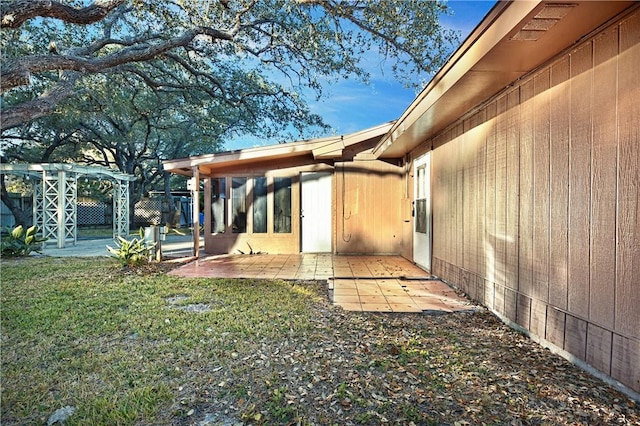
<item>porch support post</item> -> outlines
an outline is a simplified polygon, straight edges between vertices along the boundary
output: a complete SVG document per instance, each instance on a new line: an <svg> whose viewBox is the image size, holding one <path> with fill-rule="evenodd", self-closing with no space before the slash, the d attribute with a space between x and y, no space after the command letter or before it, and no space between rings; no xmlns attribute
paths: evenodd
<svg viewBox="0 0 640 426"><path fill-rule="evenodd" d="M199 189L199 179L200 181L199 170L197 166L193 168L192 198L193 232L193 256L199 259L199 248L200 244L199 237L200 222L199 197L200 192Z"/></svg>

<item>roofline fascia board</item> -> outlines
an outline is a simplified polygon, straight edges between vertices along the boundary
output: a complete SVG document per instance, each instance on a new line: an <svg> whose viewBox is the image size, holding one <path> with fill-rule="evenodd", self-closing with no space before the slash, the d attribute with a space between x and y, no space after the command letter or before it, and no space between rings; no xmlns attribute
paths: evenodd
<svg viewBox="0 0 640 426"><path fill-rule="evenodd" d="M334 151L376 137L381 137L388 132L394 122L389 122L343 136L334 136L308 140L236 150L172 160L163 161L164 170L191 176L190 168L222 163L250 161L260 159L288 158L297 156L312 155L316 150L319 159L332 158ZM329 157L324 157L323 153L332 153Z"/></svg>
<svg viewBox="0 0 640 426"><path fill-rule="evenodd" d="M384 136L392 127L394 122L388 122L381 125L350 134L345 136L341 136L340 140L331 143L321 147L315 148L312 151L314 159L336 159L341 157L344 149L355 144L375 138Z"/></svg>
<svg viewBox="0 0 640 426"><path fill-rule="evenodd" d="M455 52L443 67L409 106L394 125L373 150L374 155L379 158L394 141L399 136L419 119L425 112L468 72L505 37L512 32L516 25L524 19L541 4L542 0L523 1L509 0L507 1L499 1ZM500 25L500 21L513 24L507 25Z"/></svg>

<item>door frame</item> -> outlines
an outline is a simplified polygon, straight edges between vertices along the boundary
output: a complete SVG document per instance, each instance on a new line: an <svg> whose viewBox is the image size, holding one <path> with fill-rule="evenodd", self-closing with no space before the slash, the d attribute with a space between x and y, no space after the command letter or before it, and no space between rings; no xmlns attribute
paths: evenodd
<svg viewBox="0 0 640 426"><path fill-rule="evenodd" d="M416 158L413 162L413 201L412 205L413 217L412 235L413 247L413 262L427 270L431 271L432 261L432 223L431 200L431 152L429 151ZM420 221L418 215L424 213L423 221ZM420 226L425 232L420 232L416 229Z"/></svg>

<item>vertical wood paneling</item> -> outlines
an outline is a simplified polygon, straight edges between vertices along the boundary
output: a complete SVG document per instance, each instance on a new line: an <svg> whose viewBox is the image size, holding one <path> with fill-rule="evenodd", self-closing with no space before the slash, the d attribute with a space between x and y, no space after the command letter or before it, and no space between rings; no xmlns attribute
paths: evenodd
<svg viewBox="0 0 640 426"><path fill-rule="evenodd" d="M400 243L402 232L401 204L397 202L389 203L389 200L401 200L404 194L403 182L400 168L381 161L355 161L336 164L334 176L335 236L335 245L337 253L379 253L384 254L400 252ZM385 209L380 209L380 205L385 205Z"/></svg>
<svg viewBox="0 0 640 426"><path fill-rule="evenodd" d="M564 348L565 332L565 313L559 310L549 307L547 312L546 335L546 340L552 343L561 348Z"/></svg>
<svg viewBox="0 0 640 426"><path fill-rule="evenodd" d="M618 380L622 383L637 391L640 390L640 361L640 340L635 339L631 339L614 334L613 339L612 356L611 373L612 377Z"/></svg>
<svg viewBox="0 0 640 426"><path fill-rule="evenodd" d="M495 186L495 261L495 278L497 283L505 285L506 267L506 236L507 232L506 225L506 168L507 152L506 137L507 121L506 117L507 101L507 96L502 96L497 101L497 118L496 141L495 149L496 155Z"/></svg>
<svg viewBox="0 0 640 426"><path fill-rule="evenodd" d="M475 180L475 172L473 169L474 162L471 161L473 154L473 135L470 130L471 126L471 119L463 120L465 133L461 139L460 148L460 156L461 160L459 176L462 178L462 191L461 195L462 199L462 208L460 213L462 214L463 228L462 236L463 240L463 257L462 268L470 270L474 270L474 264L476 256L475 234L474 233L475 227L473 222L474 216L477 212L474 212L475 206L475 197L473 189Z"/></svg>
<svg viewBox="0 0 640 426"><path fill-rule="evenodd" d="M530 330L531 306L531 298L518 292L517 299L517 303L516 322L523 327Z"/></svg>
<svg viewBox="0 0 640 426"><path fill-rule="evenodd" d="M491 282L496 282L495 266L496 222L496 121L497 105L495 101L487 105L487 122L489 126L487 131L485 160L486 164L486 169L485 190L486 194L485 203L485 219L484 242L483 250L485 254L485 272L484 276Z"/></svg>
<svg viewBox="0 0 640 426"><path fill-rule="evenodd" d="M569 263L568 304L569 310L584 318L588 317L589 311L589 227L591 198L590 193L591 152L591 127L592 59L592 43L585 43L570 55L571 73L571 127L570 150L569 191Z"/></svg>
<svg viewBox="0 0 640 426"><path fill-rule="evenodd" d="M478 271L478 264L479 258L477 241L478 229L477 231L478 215L478 194L477 187L479 178L478 173L477 161L479 141L478 138L477 119L477 115L470 118L470 127L467 133L469 135L468 156L466 162L470 165L469 170L470 174L469 185L470 192L469 194L471 210L463 212L469 216L468 226L466 232L470 235L469 244L469 253L471 257L469 260L469 269L475 273Z"/></svg>
<svg viewBox="0 0 640 426"><path fill-rule="evenodd" d="M567 57L551 66L551 87L550 147L552 154L550 160L550 233L551 237L550 254L549 302L556 307L563 309L567 309L568 275L568 191L569 147L569 111L570 103L569 62Z"/></svg>
<svg viewBox="0 0 640 426"><path fill-rule="evenodd" d="M434 242L434 255L447 262L451 260L448 254L448 249L450 242L446 238L447 232L449 232L450 221L448 218L447 183L445 169L446 162L444 160L443 152L447 150L447 145L443 145L435 148L432 158L432 169L434 173L436 187L433 188L433 199L434 203L433 210L434 218L437 217L440 224L440 230L438 239L438 243ZM410 169L413 170L413 164Z"/></svg>
<svg viewBox="0 0 640 426"><path fill-rule="evenodd" d="M590 323L587 329L587 338L586 361L599 370L609 375L611 370L612 332Z"/></svg>
<svg viewBox="0 0 640 426"><path fill-rule="evenodd" d="M535 100L534 105L534 137L533 170L534 199L533 218L533 296L547 303L549 296L549 274L550 216L549 209L550 187L549 179L550 167L549 137L550 133L550 106L549 102L550 76L550 71L549 67L538 74L534 79Z"/></svg>
<svg viewBox="0 0 640 426"><path fill-rule="evenodd" d="M534 82L532 78L521 85L521 96L522 104L521 111L520 152L520 212L519 224L520 228L519 239L519 290L526 295L533 295L533 215L536 208L534 204L533 187L534 129Z"/></svg>
<svg viewBox="0 0 640 426"><path fill-rule="evenodd" d="M476 196L477 221L476 228L476 235L477 259L476 272L482 279L482 283L484 283L485 274L485 263L486 259L484 247L485 223L486 213L485 209L486 203L486 192L485 188L486 174L486 147L487 131L489 126L486 121L486 109L482 109L476 116L477 136L477 152L475 157L476 161L477 177L475 192ZM484 290L484 284L481 286Z"/></svg>
<svg viewBox="0 0 640 426"><path fill-rule="evenodd" d="M581 360L586 360L586 350L587 328L587 322L571 315L566 315L565 330L565 336L564 349L574 355Z"/></svg>
<svg viewBox="0 0 640 426"><path fill-rule="evenodd" d="M463 195L464 234L464 268L476 274L481 273L481 256L482 248L479 242L482 238L481 217L484 213L483 195L484 191L484 173L482 173L484 158L484 137L482 124L484 120L484 112L480 111L465 121L465 133L462 140L461 157L463 164Z"/></svg>
<svg viewBox="0 0 640 426"><path fill-rule="evenodd" d="M442 191L441 188L441 180L438 156L440 147L438 146L432 151L432 166L431 170L432 174L431 184L432 200L432 219L433 223L432 250L434 261L434 271L437 263L437 259L442 259L442 230L445 223L441 218L441 214L443 210L441 204ZM410 163L409 167L413 168L413 163ZM402 244L409 245L406 241ZM409 197L413 200L413 196Z"/></svg>
<svg viewBox="0 0 640 426"><path fill-rule="evenodd" d="M463 238L464 229L463 218L464 212L462 207L463 191L463 169L464 165L462 158L463 127L463 122L454 127L455 137L454 150L455 150L453 158L454 160L453 166L455 181L456 196L455 201L456 229L456 244L454 248L456 259L455 265L464 265L463 250L464 245Z"/></svg>
<svg viewBox="0 0 640 426"><path fill-rule="evenodd" d="M479 276L476 276L476 289L477 287L476 299L478 303L483 304L485 303L485 296L486 292L485 287L485 279Z"/></svg>
<svg viewBox="0 0 640 426"><path fill-rule="evenodd" d="M520 212L519 205L519 145L520 113L519 100L520 102L520 94L519 90L513 90L508 94L507 155L507 164L506 171L507 175L506 226L507 249L506 258L506 279L508 287L518 290L518 279L519 257L518 241L519 229L519 216Z"/></svg>
<svg viewBox="0 0 640 426"><path fill-rule="evenodd" d="M547 303L538 299L534 298L531 301L531 315L530 330L536 335L544 338L547 319L546 310L547 312Z"/></svg>
<svg viewBox="0 0 640 426"><path fill-rule="evenodd" d="M639 123L640 111L640 96L638 90L640 83L640 11L620 25L619 88L619 107L618 184L617 248L615 329L630 336L640 339L640 225L640 127ZM636 383L636 391L640 388Z"/></svg>
<svg viewBox="0 0 640 426"><path fill-rule="evenodd" d="M505 315L505 287L501 284L495 284L494 301L495 306L495 310L500 314Z"/></svg>
<svg viewBox="0 0 640 426"><path fill-rule="evenodd" d="M494 282L486 279L484 281L484 297L483 295L484 305L491 309L495 309L495 286Z"/></svg>
<svg viewBox="0 0 640 426"><path fill-rule="evenodd" d="M452 248L455 241L454 220L452 208L454 198L453 195L455 192L452 186L451 171L450 173L451 162L448 157L452 151L452 145L449 143L437 149L437 157L434 161L434 166L437 162L439 170L440 188L439 187L441 197L440 204L442 208L440 215L444 224L441 244L442 248L441 258L448 263L453 264L455 260L453 256L453 252Z"/></svg>
<svg viewBox="0 0 640 426"><path fill-rule="evenodd" d="M456 170L455 170L457 158L457 144L452 130L451 134L453 142L447 145L447 159L445 160L447 177L447 185L449 193L447 195L448 206L447 207L449 222L448 261L453 265L461 265L458 261L458 250L461 250L458 237L461 231L457 219L457 206L456 204L458 193L456 185Z"/></svg>
<svg viewBox="0 0 640 426"><path fill-rule="evenodd" d="M590 276L590 311L589 318L599 324L611 328L614 322L615 294L611 286L615 281L616 200L616 175L617 117L616 113L617 93L617 69L618 33L616 29L604 34L594 40L594 99L598 102L594 106L593 119L592 180L591 245Z"/></svg>
<svg viewBox="0 0 640 426"><path fill-rule="evenodd" d="M456 243L455 200L456 190L454 184L454 174L452 171L455 159L452 158L454 146L454 143L449 143L437 148L434 158L434 165L438 167L440 199L439 203L442 208L440 214L441 220L444 224L441 236L441 247L442 249L441 258L450 264L455 264L455 258L454 247ZM450 141L451 133L447 131L447 139Z"/></svg>
<svg viewBox="0 0 640 426"><path fill-rule="evenodd" d="M455 143L448 143L442 153L442 164L444 180L444 189L446 192L445 198L446 206L446 216L447 225L446 230L448 238L445 235L446 243L446 261L451 264L456 264L456 257L454 248L457 243L456 230L455 203L456 192L453 168L455 159L453 158ZM451 138L451 131L449 136Z"/></svg>
<svg viewBox="0 0 640 426"><path fill-rule="evenodd" d="M504 311L503 313L506 317L515 322L517 321L518 294L515 290L505 286L504 293Z"/></svg>
<svg viewBox="0 0 640 426"><path fill-rule="evenodd" d="M446 133L438 157L434 157L434 176L440 175L445 184L439 186L440 196L446 201L445 214L440 214L442 232L438 237L449 250L447 262L440 262L449 279L462 285L468 292L491 308L635 390L640 390L640 284L640 229L640 124L640 12L637 8L634 15L587 41L536 74L517 82L475 113L456 123Z"/></svg>

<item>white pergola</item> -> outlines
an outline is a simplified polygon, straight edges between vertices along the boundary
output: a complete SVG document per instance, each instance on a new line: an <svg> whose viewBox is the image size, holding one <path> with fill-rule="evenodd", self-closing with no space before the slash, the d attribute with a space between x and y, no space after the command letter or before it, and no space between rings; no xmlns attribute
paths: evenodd
<svg viewBox="0 0 640 426"><path fill-rule="evenodd" d="M66 243L76 244L77 238L77 186L78 178L89 177L109 180L113 181L113 236L127 236L129 229L129 182L135 180L135 176L130 175L104 167L57 163L45 163L41 164L0 164L0 171L5 174L9 174L26 177L34 180L33 209L34 224L41 230L42 236L50 242L56 242L58 248L64 248Z"/></svg>

